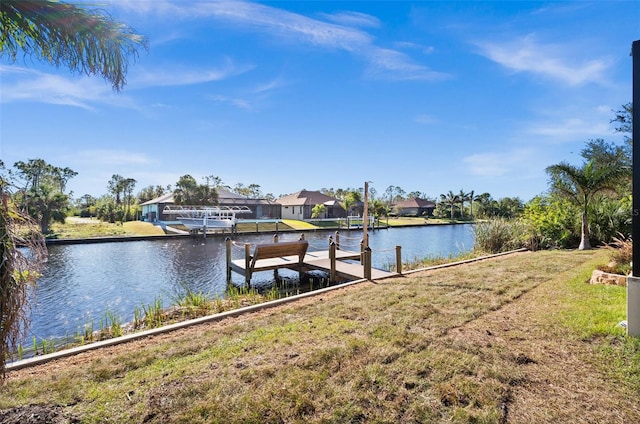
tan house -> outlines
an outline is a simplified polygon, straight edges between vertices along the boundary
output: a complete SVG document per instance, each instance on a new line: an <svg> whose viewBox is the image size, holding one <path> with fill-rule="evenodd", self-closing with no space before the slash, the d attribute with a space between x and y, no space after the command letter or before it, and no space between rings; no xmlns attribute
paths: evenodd
<svg viewBox="0 0 640 424"><path fill-rule="evenodd" d="M398 202L393 206L393 210L397 216L432 216L434 210L436 206L435 202L429 200L417 198L412 198L414 199L410 199Z"/></svg>
<svg viewBox="0 0 640 424"><path fill-rule="evenodd" d="M281 206L281 219L287 219L304 220L311 219L312 211L316 205L325 205L325 211L323 215L317 218L339 218L346 217L346 213L340 204L338 200L334 198L317 191L311 191L303 190L296 193L279 198L276 202Z"/></svg>

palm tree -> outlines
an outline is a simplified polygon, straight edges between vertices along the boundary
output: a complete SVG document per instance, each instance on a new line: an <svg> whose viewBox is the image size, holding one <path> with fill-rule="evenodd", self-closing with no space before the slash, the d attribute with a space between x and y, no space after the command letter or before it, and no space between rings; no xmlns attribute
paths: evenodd
<svg viewBox="0 0 640 424"><path fill-rule="evenodd" d="M457 194L459 203L460 201L461 207L461 218L464 218L464 204L468 199L468 195L461 189L458 195Z"/></svg>
<svg viewBox="0 0 640 424"><path fill-rule="evenodd" d="M551 177L551 187L553 191L566 198L581 208L582 212L581 225L581 240L578 249L583 250L590 249L588 213L590 203L598 193L615 192L615 186L618 180L628 171L619 167L605 166L596 166L594 161L589 161L581 167L577 167L564 162L550 166L545 170Z"/></svg>
<svg viewBox="0 0 640 424"><path fill-rule="evenodd" d="M24 53L57 66L63 65L72 71L93 75L99 75L112 84L114 90L120 91L125 84L129 57L137 58L137 48L142 47L146 49L148 44L147 38L138 34L124 24L115 21L105 14L62 2L46 0L1 0L0 7L1 34L0 41L0 56L8 55L11 61L15 61L20 51Z"/></svg>
<svg viewBox="0 0 640 424"><path fill-rule="evenodd" d="M450 219L453 220L454 218L454 210L455 206L459 201L459 197L451 191L450 191L446 194L447 195L443 194L440 195L441 201L448 205L450 208Z"/></svg>
<svg viewBox="0 0 640 424"><path fill-rule="evenodd" d="M470 218L473 219L473 205L476 198L474 195L475 194L474 190L471 190L467 195L467 199L470 203Z"/></svg>

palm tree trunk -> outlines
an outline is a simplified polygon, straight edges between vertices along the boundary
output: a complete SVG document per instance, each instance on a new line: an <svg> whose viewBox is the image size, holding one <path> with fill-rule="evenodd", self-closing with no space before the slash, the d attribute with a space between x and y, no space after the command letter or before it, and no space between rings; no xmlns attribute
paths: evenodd
<svg viewBox="0 0 640 424"><path fill-rule="evenodd" d="M580 250L587 250L591 249L591 247L589 239L589 230L587 217L587 213L585 210L582 215L582 221L581 240L580 244L578 248Z"/></svg>

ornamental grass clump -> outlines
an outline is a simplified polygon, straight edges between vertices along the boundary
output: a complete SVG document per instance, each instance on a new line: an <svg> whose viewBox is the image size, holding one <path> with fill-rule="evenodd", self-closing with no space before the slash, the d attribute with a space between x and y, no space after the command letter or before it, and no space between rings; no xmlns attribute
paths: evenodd
<svg viewBox="0 0 640 424"><path fill-rule="evenodd" d="M503 218L498 218L477 223L474 228L475 234L475 250L490 253L497 253L515 250L522 248L528 248L532 250L537 250L537 244L532 236L526 223L520 220L507 219Z"/></svg>
<svg viewBox="0 0 640 424"><path fill-rule="evenodd" d="M609 256L610 262L605 265L598 266L598 269L602 271L615 274L626 275L630 274L631 270L631 264L633 259L632 254L633 244L631 238L626 238L622 235L618 236L620 237L614 238L612 242L607 244L606 247L609 251Z"/></svg>

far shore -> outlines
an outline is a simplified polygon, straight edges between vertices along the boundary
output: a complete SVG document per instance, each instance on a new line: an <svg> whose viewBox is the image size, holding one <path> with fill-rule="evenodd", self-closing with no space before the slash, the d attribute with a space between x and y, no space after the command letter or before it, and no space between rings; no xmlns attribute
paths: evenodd
<svg viewBox="0 0 640 424"><path fill-rule="evenodd" d="M133 221L122 223L109 223L100 221L94 218L67 217L65 224L56 223L52 225L52 232L44 239L48 245L101 243L106 242L121 242L192 237L203 237L202 233L198 234L183 234L173 233L163 230L161 226L149 222ZM246 235L272 233L283 233L329 231L361 231L361 228L347 228L334 225L316 226L302 221L282 220L277 223L273 222L257 223L239 223L236 234L226 231L208 232L205 237L224 238L239 234ZM447 220L432 218L401 217L379 220L379 224L369 229L373 231L392 228L401 228L419 226L471 224L475 222L470 220Z"/></svg>

